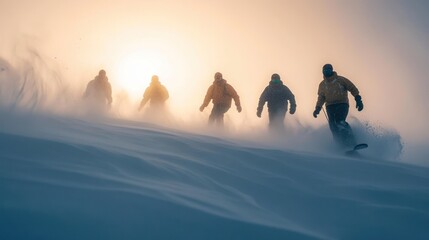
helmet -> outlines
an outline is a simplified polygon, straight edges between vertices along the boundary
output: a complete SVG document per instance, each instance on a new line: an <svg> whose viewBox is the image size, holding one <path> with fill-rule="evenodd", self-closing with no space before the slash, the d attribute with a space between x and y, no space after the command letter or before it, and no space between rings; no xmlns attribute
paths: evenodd
<svg viewBox="0 0 429 240"><path fill-rule="evenodd" d="M151 79L152 82L159 82L159 77L157 75L153 75Z"/></svg>
<svg viewBox="0 0 429 240"><path fill-rule="evenodd" d="M280 80L280 75L276 73L274 73L273 75L272 73L271 80Z"/></svg>
<svg viewBox="0 0 429 240"><path fill-rule="evenodd" d="M323 67L322 71L324 76L327 77L328 77L332 76L334 71L333 70L333 66L330 64L325 64Z"/></svg>
<svg viewBox="0 0 429 240"><path fill-rule="evenodd" d="M216 78L214 79L222 79L222 74L220 72L216 72L214 77Z"/></svg>

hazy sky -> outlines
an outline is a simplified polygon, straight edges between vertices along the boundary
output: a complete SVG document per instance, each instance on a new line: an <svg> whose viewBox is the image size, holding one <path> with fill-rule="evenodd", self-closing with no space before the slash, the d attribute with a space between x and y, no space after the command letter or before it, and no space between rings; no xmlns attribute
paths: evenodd
<svg viewBox="0 0 429 240"><path fill-rule="evenodd" d="M406 137L429 139L429 129L426 122L429 117L428 99L429 73L429 1L405 0L400 1L390 0L289 1L283 0L200 0L114 1L110 0L94 1L42 0L38 1L0 0L0 27L2 34L0 41L0 56L13 63L28 48L34 49L63 75L66 82L78 92L83 91L86 83L94 77L100 68L106 69L114 91L114 101L117 105L127 92L133 109L138 102L152 75L157 74L170 91L170 107L185 120L202 116L197 110L216 71L222 72L226 80L237 89L243 103L243 114L237 114L234 108L230 113L231 119L266 125L266 114L262 120L255 117L257 102L260 94L268 82L272 73L279 73L285 83L296 95L298 106L295 118L312 125L326 124L324 118L312 119L312 114L317 96L317 86L322 79L321 68L327 62L332 63L337 72L353 81L361 92L365 106L364 111L359 113L352 107L349 115L395 128Z"/></svg>

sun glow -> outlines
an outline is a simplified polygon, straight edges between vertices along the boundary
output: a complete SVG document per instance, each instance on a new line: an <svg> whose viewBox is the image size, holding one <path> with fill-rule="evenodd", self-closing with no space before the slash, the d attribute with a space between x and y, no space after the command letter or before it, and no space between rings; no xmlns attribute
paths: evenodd
<svg viewBox="0 0 429 240"><path fill-rule="evenodd" d="M149 84L152 76L155 75L162 76L167 68L167 61L163 57L163 56L157 53L153 53L146 51L140 51L125 55L116 65L115 77L117 85L128 93L131 98L135 99L141 97L145 89Z"/></svg>

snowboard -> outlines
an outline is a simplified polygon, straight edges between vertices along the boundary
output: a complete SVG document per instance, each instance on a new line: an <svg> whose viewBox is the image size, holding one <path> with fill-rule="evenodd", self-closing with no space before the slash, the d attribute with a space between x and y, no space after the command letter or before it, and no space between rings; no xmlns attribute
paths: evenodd
<svg viewBox="0 0 429 240"><path fill-rule="evenodd" d="M364 143L362 143L355 145L353 148L353 149L346 151L346 155L357 155L357 152L360 150L368 148L368 144Z"/></svg>

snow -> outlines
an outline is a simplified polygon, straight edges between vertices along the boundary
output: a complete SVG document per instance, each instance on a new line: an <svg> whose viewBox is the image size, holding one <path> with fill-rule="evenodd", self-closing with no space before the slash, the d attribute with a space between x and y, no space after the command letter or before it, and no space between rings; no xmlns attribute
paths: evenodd
<svg viewBox="0 0 429 240"><path fill-rule="evenodd" d="M262 135L257 138L219 134L198 133L137 121L108 117L93 119L38 112L10 110L1 111L0 143L0 239L427 239L429 235L429 168L409 163L400 155L401 147L395 134L368 135L364 126L354 128L359 136L365 134L371 147L361 151L361 157L348 157L333 147L325 148L329 143L319 136L327 133L325 126L304 136L286 137L269 140L274 136Z"/></svg>

